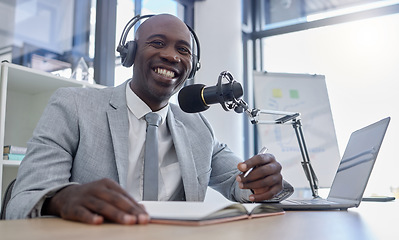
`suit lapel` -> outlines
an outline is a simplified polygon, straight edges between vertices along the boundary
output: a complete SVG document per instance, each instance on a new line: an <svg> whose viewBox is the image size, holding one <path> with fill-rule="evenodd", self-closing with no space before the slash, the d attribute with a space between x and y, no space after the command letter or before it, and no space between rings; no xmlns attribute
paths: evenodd
<svg viewBox="0 0 399 240"><path fill-rule="evenodd" d="M191 149L188 147L187 143L189 143L189 137L182 123L174 118L174 114L169 107L168 118L168 124L173 140L175 148L181 171L184 188L185 193L187 201L199 201L199 184L197 176L197 171L195 166L194 159Z"/></svg>
<svg viewBox="0 0 399 240"><path fill-rule="evenodd" d="M126 186L127 172L129 163L128 158L129 128L128 115L126 101L126 83L114 88L113 93L110 99L110 106L108 110L107 109L107 114L115 156L116 165L118 173L119 183L124 189Z"/></svg>

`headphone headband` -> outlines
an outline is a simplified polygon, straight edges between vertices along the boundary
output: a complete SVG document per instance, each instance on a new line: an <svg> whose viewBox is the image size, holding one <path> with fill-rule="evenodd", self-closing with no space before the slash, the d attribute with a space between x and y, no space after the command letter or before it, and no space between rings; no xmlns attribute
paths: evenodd
<svg viewBox="0 0 399 240"><path fill-rule="evenodd" d="M126 42L127 37L129 32L139 21L143 19L148 18L155 16L151 14L149 15L142 15L144 16L137 15L128 21L123 30L121 36L119 43L116 49L120 54L122 65L126 67L130 67L134 64L134 60L136 52L137 44L134 40ZM190 32L192 36L196 46L196 54L193 54L192 69L189 75L188 80L192 80L197 72L201 67L200 60L200 46L198 38L194 31L191 27L186 24L186 25Z"/></svg>

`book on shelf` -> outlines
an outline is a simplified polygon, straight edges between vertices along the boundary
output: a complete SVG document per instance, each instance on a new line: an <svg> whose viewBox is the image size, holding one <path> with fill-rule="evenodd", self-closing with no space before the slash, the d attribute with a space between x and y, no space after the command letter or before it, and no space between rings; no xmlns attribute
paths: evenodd
<svg viewBox="0 0 399 240"><path fill-rule="evenodd" d="M228 222L247 219L280 215L285 213L283 209L263 203L241 203L226 201L189 202L181 201L142 201L139 203L143 204L151 219L150 222L153 223L197 226Z"/></svg>
<svg viewBox="0 0 399 240"><path fill-rule="evenodd" d="M3 160L13 160L22 161L25 156L25 154L17 154L13 153L9 153L7 154L3 154Z"/></svg>
<svg viewBox="0 0 399 240"><path fill-rule="evenodd" d="M15 146L11 145L7 145L5 146L4 146L3 150L3 154L26 154L27 148L25 147Z"/></svg>

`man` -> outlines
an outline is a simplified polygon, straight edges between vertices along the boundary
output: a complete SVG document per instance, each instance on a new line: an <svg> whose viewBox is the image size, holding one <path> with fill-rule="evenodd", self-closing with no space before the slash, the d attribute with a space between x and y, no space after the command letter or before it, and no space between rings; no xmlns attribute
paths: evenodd
<svg viewBox="0 0 399 240"><path fill-rule="evenodd" d="M190 31L184 23L172 15L163 14L149 18L139 28L136 35L137 48L134 63L132 80L117 87L98 90L74 88L60 89L52 96L28 144L28 152L20 166L15 186L7 210L7 219L38 217L44 215L55 215L66 219L93 224L101 224L106 220L123 224L146 224L150 220L145 210L139 203L142 199L142 172L146 122L143 118L147 112L156 112L162 116L162 123L160 127L160 174L160 194L158 200L172 200L203 201L208 185L220 192L226 197L235 201L259 201L271 198L282 190L281 166L270 153L254 156L243 163L223 144L217 141L209 124L201 114L188 114L181 111L178 106L169 103L169 98L179 90L189 75L192 65L191 38ZM257 166L245 179L241 173L255 166Z"/></svg>

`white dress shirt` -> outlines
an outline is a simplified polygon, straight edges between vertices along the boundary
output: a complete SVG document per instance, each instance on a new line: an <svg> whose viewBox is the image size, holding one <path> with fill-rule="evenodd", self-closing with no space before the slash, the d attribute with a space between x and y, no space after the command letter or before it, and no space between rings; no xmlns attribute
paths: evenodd
<svg viewBox="0 0 399 240"><path fill-rule="evenodd" d="M128 109L129 127L129 166L127 178L127 192L137 201L142 201L143 189L144 151L146 131L146 123L144 116L152 110L130 89L130 84L126 84L126 97ZM182 179L179 165L171 134L167 125L166 121L169 105L156 112L158 114L163 118L158 130L159 169L158 200L161 201L167 201L176 191L182 183Z"/></svg>

